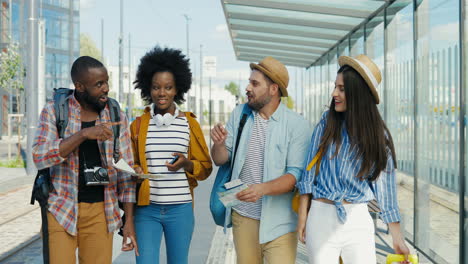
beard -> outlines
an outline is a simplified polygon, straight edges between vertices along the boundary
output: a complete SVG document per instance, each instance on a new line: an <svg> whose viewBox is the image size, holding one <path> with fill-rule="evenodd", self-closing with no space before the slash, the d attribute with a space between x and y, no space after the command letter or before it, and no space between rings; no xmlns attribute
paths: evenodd
<svg viewBox="0 0 468 264"><path fill-rule="evenodd" d="M87 90L83 91L85 92L80 92L76 90L75 91L75 92L77 99L80 103L83 102L99 113L106 107L107 102L103 102L99 101L99 97L94 97L89 94Z"/></svg>
<svg viewBox="0 0 468 264"><path fill-rule="evenodd" d="M258 98L258 100L253 99L247 103L250 108L256 111L258 111L264 107L266 105L272 100L272 96L264 95L262 97Z"/></svg>

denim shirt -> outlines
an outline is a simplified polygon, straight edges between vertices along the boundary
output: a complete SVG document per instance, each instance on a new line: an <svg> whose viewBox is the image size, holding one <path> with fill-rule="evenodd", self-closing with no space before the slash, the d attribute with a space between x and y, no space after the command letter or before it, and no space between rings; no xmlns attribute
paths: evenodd
<svg viewBox="0 0 468 264"><path fill-rule="evenodd" d="M362 158L358 158L356 152L352 147L346 128L344 126L341 133L342 139L342 143L337 155L335 155L336 145L334 144L330 145L322 158L318 175L315 175L315 166L309 171L304 170L301 180L296 184L301 194L306 194L311 193L314 199L325 198L335 202L338 218L341 223L345 223L347 214L343 204L343 200L353 203L366 203L375 198L377 201L381 210L380 216L385 223L399 222L401 218L399 211L397 198L396 175L393 159L389 148L386 168L382 172L377 180L370 182L367 180L361 180L356 177L360 170L362 162ZM314 130L311 141L306 164L307 164L313 159L317 152L319 147L321 138L326 128L327 111L322 116L321 120Z"/></svg>
<svg viewBox="0 0 468 264"><path fill-rule="evenodd" d="M288 173L294 175L297 183L300 179L304 166L312 130L310 124L303 117L287 108L284 104L280 103L279 107L270 118L267 134L264 156L264 167L263 182L267 182L280 177ZM262 209L260 221L259 240L261 244L269 242L283 235L296 230L297 216L291 209L291 201L294 194L292 191L279 195L270 196L264 195L262 201ZM253 126L253 114L250 112L244 127L240 140L232 172L232 180L238 179L242 168L244 164L249 141ZM239 105L233 111L226 126L228 132L228 136L225 144L229 154L230 160L237 135L239 123L244 105ZM231 209L228 207L226 217L231 218Z"/></svg>

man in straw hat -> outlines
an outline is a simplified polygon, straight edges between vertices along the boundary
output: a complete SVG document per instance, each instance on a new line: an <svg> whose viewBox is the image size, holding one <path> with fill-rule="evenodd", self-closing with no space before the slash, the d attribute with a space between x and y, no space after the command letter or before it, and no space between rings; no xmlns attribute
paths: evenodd
<svg viewBox="0 0 468 264"><path fill-rule="evenodd" d="M295 231L298 218L291 208L294 186L301 175L311 134L311 128L306 120L298 114L290 110L280 102L281 97L288 97L287 89L289 77L286 67L279 61L271 57L266 57L258 64L250 63L251 73L246 91L248 101L247 105L240 105L233 111L225 128L219 123L212 129L211 134L214 144L212 148L212 158L216 165L222 165L235 156L231 180L239 179L250 187L236 195L241 203L233 207L232 216L234 240L238 264L246 263L250 264L263 263L263 258L269 263L294 263L296 256L297 235ZM232 155L242 114L246 111L248 115L236 153Z"/></svg>

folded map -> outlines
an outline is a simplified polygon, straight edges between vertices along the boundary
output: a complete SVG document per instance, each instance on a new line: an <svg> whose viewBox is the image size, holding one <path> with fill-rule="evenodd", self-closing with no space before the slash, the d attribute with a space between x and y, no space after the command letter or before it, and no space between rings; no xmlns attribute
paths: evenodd
<svg viewBox="0 0 468 264"><path fill-rule="evenodd" d="M113 167L121 171L131 174L132 176L136 176L141 178L154 179L161 178L165 177L163 175L153 174L142 174L136 173L134 169L128 165L128 164L125 160L121 159L116 163L113 160Z"/></svg>

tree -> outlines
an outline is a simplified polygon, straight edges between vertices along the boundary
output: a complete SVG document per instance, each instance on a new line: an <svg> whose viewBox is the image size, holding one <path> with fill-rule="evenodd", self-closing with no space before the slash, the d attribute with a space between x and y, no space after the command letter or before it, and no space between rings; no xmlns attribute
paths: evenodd
<svg viewBox="0 0 468 264"><path fill-rule="evenodd" d="M293 99L289 96L287 97L282 97L282 99L281 99L283 104L284 104L290 109L294 109L294 104L295 104Z"/></svg>
<svg viewBox="0 0 468 264"><path fill-rule="evenodd" d="M245 99L241 94L239 87L237 84L231 81L230 83L224 86L224 89L229 92L234 96L235 96L236 100L236 104L242 103L246 100Z"/></svg>
<svg viewBox="0 0 468 264"><path fill-rule="evenodd" d="M230 83L224 86L224 89L229 92L234 96L240 96L240 93L238 85L231 81Z"/></svg>
<svg viewBox="0 0 468 264"><path fill-rule="evenodd" d="M102 61L102 56L101 51L97 48L95 43L92 38L89 35L82 33L80 35L80 56L89 56Z"/></svg>
<svg viewBox="0 0 468 264"><path fill-rule="evenodd" d="M11 94L15 93L17 102L17 112L21 114L20 93L24 90L24 86L23 82L25 74L25 69L23 63L22 58L19 52L19 45L15 43L11 43L3 52L0 52L0 87L6 91ZM21 123L18 117L18 141L17 156L19 159L21 152L21 143L20 139L21 131Z"/></svg>

